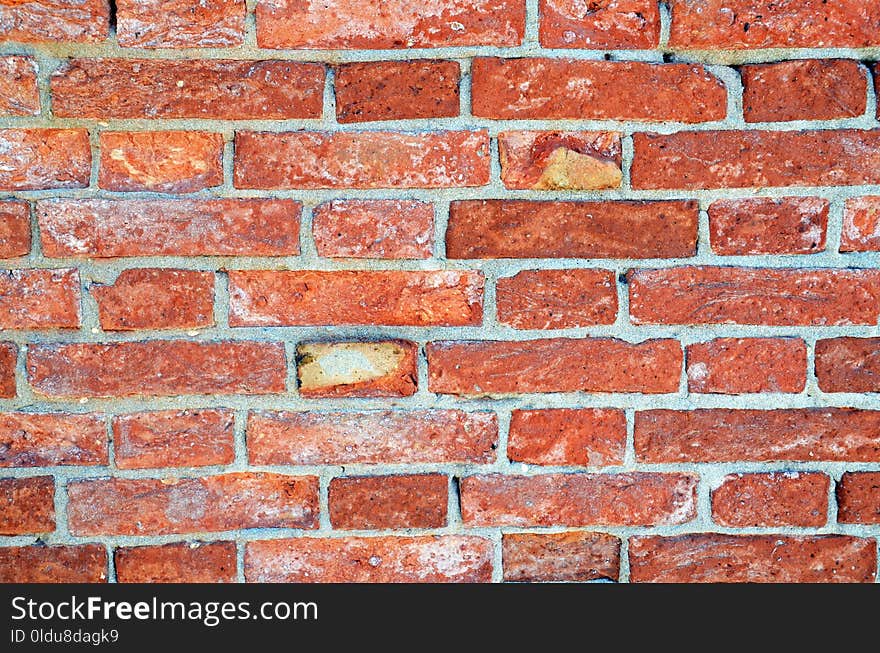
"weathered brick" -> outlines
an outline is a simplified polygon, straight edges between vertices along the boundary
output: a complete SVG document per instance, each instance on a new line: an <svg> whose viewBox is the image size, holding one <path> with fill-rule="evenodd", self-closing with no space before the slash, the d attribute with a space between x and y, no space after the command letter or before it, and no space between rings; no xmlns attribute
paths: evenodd
<svg viewBox="0 0 880 653"><path fill-rule="evenodd" d="M239 46L244 42L246 7L245 0L116 0L116 33L119 44L124 47L161 48L180 48Z"/></svg>
<svg viewBox="0 0 880 653"><path fill-rule="evenodd" d="M74 200L61 199L37 202L37 212L44 255L52 257L83 257L96 258L142 256L286 256L299 254L299 228L301 204L297 201L278 199L140 200L106 200L102 199Z"/></svg>
<svg viewBox="0 0 880 653"><path fill-rule="evenodd" d="M338 325L449 326L479 325L482 320L483 274L475 271L280 271L237 270L229 272L230 300L230 326Z"/></svg>
<svg viewBox="0 0 880 653"><path fill-rule="evenodd" d="M37 65L33 57L13 55L9 56L0 56L0 116L23 116L38 115L40 111L40 100L36 77ZM2 30L2 17L3 9L0 5L0 30Z"/></svg>
<svg viewBox="0 0 880 653"><path fill-rule="evenodd" d="M223 138L220 134L196 131L122 132L106 131L100 134L100 165L98 184L100 188L113 191L150 191L170 193L189 193L220 185L223 181L222 160Z"/></svg>
<svg viewBox="0 0 880 653"><path fill-rule="evenodd" d="M422 119L454 117L459 115L459 91L460 67L458 62L434 60L361 62L338 65L335 71L336 115L338 123L348 123L387 120Z"/></svg>
<svg viewBox="0 0 880 653"><path fill-rule="evenodd" d="M746 122L771 122L801 120L827 120L856 117L865 114L867 102L867 71L859 62L848 60L803 60L742 66L741 73L744 87L743 96L743 111Z"/></svg>
<svg viewBox="0 0 880 653"><path fill-rule="evenodd" d="M208 327L214 324L213 307L214 273L188 270L139 268L126 270L120 273L114 283L107 285L92 284L89 290L97 303L101 328L106 331L124 331L142 329L175 329Z"/></svg>
<svg viewBox="0 0 880 653"><path fill-rule="evenodd" d="M89 397L172 396L186 394L256 394L281 393L285 390L286 360L283 344L270 342L195 342L179 340L98 344L82 343L31 346L28 352L28 378L37 393L50 397Z"/></svg>
<svg viewBox="0 0 880 653"><path fill-rule="evenodd" d="M472 111L475 116L496 119L552 119L666 121L694 123L724 119L726 113L726 87L703 66L694 64L656 64L641 62L626 62L531 58L517 59L475 58L472 65Z"/></svg>
<svg viewBox="0 0 880 653"><path fill-rule="evenodd" d="M156 546L122 547L115 550L114 554L117 582L126 583L236 583L236 546L234 542L194 542L192 543L178 543Z"/></svg>
<svg viewBox="0 0 880 653"><path fill-rule="evenodd" d="M231 410L215 409L197 410L170 410L119 415L112 419L116 467L123 469L175 467L192 467L231 464L235 459L234 442L234 415Z"/></svg>
<svg viewBox="0 0 880 653"><path fill-rule="evenodd" d="M489 463L495 460L498 435L497 416L492 412L466 412L459 410L424 410L418 411L335 412L328 413L308 412L258 412L249 414L247 426L247 442L249 462L256 465L294 465L410 463Z"/></svg>
<svg viewBox="0 0 880 653"><path fill-rule="evenodd" d="M708 342L688 345L686 349L688 389L693 393L737 394L771 392L798 393L803 391L806 383L807 361L807 350L804 341L799 339L777 338L719 338Z"/></svg>
<svg viewBox="0 0 880 653"><path fill-rule="evenodd" d="M861 0L785 0L781 2L777 0L671 0L672 19L670 46L679 49L715 49L857 47L880 45L880 17L872 3Z"/></svg>
<svg viewBox="0 0 880 653"><path fill-rule="evenodd" d="M464 200L452 202L446 238L446 254L450 258L676 258L693 256L696 252L697 230L699 210L697 203L688 201L655 202L651 201L593 202L506 200Z"/></svg>
<svg viewBox="0 0 880 653"><path fill-rule="evenodd" d="M482 186L489 183L489 134L483 130L473 132L459 131L411 133L393 132L236 132L234 182L236 188L251 189L392 188L436 188Z"/></svg>
<svg viewBox="0 0 880 653"><path fill-rule="evenodd" d="M617 581L619 575L621 542L617 537L600 533L576 532L563 533L541 534L522 533L518 534L504 533L502 539L503 579L509 582L558 582L563 581L580 582L601 579Z"/></svg>
<svg viewBox="0 0 880 653"><path fill-rule="evenodd" d="M370 529L421 528L441 528L447 524L448 480L444 474L419 474L414 475L351 477L338 477L330 481L328 495L330 521L333 528L362 530Z"/></svg>
<svg viewBox="0 0 880 653"><path fill-rule="evenodd" d="M720 255L780 254L811 254L825 251L829 206L828 199L788 197L775 199L769 198L751 198L732 200L720 200L712 203L709 208L710 240L713 252Z"/></svg>
<svg viewBox="0 0 880 653"><path fill-rule="evenodd" d="M413 395L417 389L417 366L418 346L412 342L400 340L366 342L303 343L297 346L297 371L300 393L303 397L318 398L349 397L400 397Z"/></svg>
<svg viewBox="0 0 880 653"><path fill-rule="evenodd" d="M350 2L346 0L327 0L319 4L304 4L295 0L258 0L256 7L257 41L259 46L269 48L332 49L376 49L425 48L480 45L513 46L522 43L525 27L525 2L521 0L488 0L478 3L467 0L386 0L379 9L371 2Z"/></svg>
<svg viewBox="0 0 880 653"><path fill-rule="evenodd" d="M16 370L18 349L14 343L0 343L0 398L12 398L16 396Z"/></svg>
<svg viewBox="0 0 880 653"><path fill-rule="evenodd" d="M422 259L431 258L434 229L434 210L430 203L412 200L336 200L319 205L314 209L312 227L316 250L320 256L339 258Z"/></svg>
<svg viewBox="0 0 880 653"><path fill-rule="evenodd" d="M639 133L634 135L635 155L631 170L632 186L636 189L692 189L809 186L839 186L880 184L880 130L861 130L843 129L806 131L707 131L666 134Z"/></svg>
<svg viewBox="0 0 880 653"><path fill-rule="evenodd" d="M696 517L696 477L684 474L667 474L636 472L623 474L552 474L536 476L521 476L497 474L465 477L461 481L461 508L463 522L469 526L565 526L610 525L646 526L682 524Z"/></svg>
<svg viewBox="0 0 880 653"><path fill-rule="evenodd" d="M80 321L80 282L78 270L70 268L62 269L43 269L9 270L0 271L0 329L69 329L78 328Z"/></svg>
<svg viewBox="0 0 880 653"><path fill-rule="evenodd" d="M0 190L31 190L80 188L88 186L91 167L91 154L88 132L84 129L33 129L0 129Z"/></svg>
<svg viewBox="0 0 880 653"><path fill-rule="evenodd" d="M825 461L880 462L880 441L876 435L880 426L880 411L861 410L850 408L798 408L771 410L701 409L687 411L665 410L637 411L635 417L635 450L638 461L650 463L765 461Z"/></svg>
<svg viewBox="0 0 880 653"><path fill-rule="evenodd" d="M816 341L815 356L816 375L820 389L826 392L840 392L861 393L880 392L880 338L855 338L844 337Z"/></svg>
<svg viewBox="0 0 880 653"><path fill-rule="evenodd" d="M53 115L60 117L111 119L139 119L198 118L227 120L321 118L324 69L322 65L284 61L97 59L72 59L53 74L51 80Z"/></svg>
<svg viewBox="0 0 880 653"><path fill-rule="evenodd" d="M840 248L840 252L851 252L880 251L880 196L848 199L846 202Z"/></svg>
<svg viewBox="0 0 880 653"><path fill-rule="evenodd" d="M0 547L0 582L7 583L101 583L107 581L107 554L104 545L86 544L71 546L22 546Z"/></svg>
<svg viewBox="0 0 880 653"><path fill-rule="evenodd" d="M0 38L4 41L35 42L69 42L92 43L105 40L109 33L110 12L108 0L3 0L0 4Z"/></svg>
<svg viewBox="0 0 880 653"><path fill-rule="evenodd" d="M876 574L876 544L874 540L839 535L798 537L753 535L741 536L708 533L666 537L636 537L629 539L630 577L631 582L690 583L698 582L705 583L735 582L759 583L874 582Z"/></svg>
<svg viewBox="0 0 880 653"><path fill-rule="evenodd" d="M825 525L827 520L829 477L821 473L777 472L772 473L736 474L726 476L720 486L712 491L711 499L713 520L720 525L737 528L762 526L766 527L785 526L818 527Z"/></svg>
<svg viewBox="0 0 880 653"><path fill-rule="evenodd" d="M547 329L574 328L602 324L613 324L617 314L618 304L615 272L607 270L583 269L564 270L525 270L511 277L498 278L496 290L496 302L497 318L500 323L519 329Z"/></svg>
<svg viewBox="0 0 880 653"><path fill-rule="evenodd" d="M573 339L557 338L514 342L496 341L453 341L429 343L426 348L429 368L429 391L443 394L478 395L567 392L620 392L665 393L677 391L681 374L682 354L680 344L674 340L651 340L635 344L611 338Z"/></svg>
<svg viewBox="0 0 880 653"><path fill-rule="evenodd" d="M631 271L628 275L631 322L635 324L747 324L781 326L809 326L876 325L880 316L880 271L871 269L787 269L720 267L704 266Z"/></svg>
<svg viewBox="0 0 880 653"><path fill-rule="evenodd" d="M644 49L655 48L659 45L660 33L660 15L658 3L653 0L593 0L587 3L580 0L540 0L540 26L539 35L541 46L548 48L618 49Z"/></svg>
<svg viewBox="0 0 880 653"><path fill-rule="evenodd" d="M512 410L507 449L508 456L511 461L542 465L576 465L596 467L623 464L626 444L626 420L624 412L618 409L542 409L526 410Z"/></svg>
<svg viewBox="0 0 880 653"><path fill-rule="evenodd" d="M502 181L508 189L568 190L593 190L619 188L622 180L622 152L619 132L508 131L499 133L498 140Z"/></svg>
<svg viewBox="0 0 880 653"><path fill-rule="evenodd" d="M838 522L845 523L880 524L880 472L848 472L843 474L837 486Z"/></svg>
<svg viewBox="0 0 880 653"><path fill-rule="evenodd" d="M31 241L29 207L26 202L12 200L8 201L0 201L0 259L7 259L20 257L28 254L31 247Z"/></svg>
<svg viewBox="0 0 880 653"><path fill-rule="evenodd" d="M0 414L0 467L37 467L71 465L108 465L108 445L103 416L83 414L6 412Z"/></svg>
<svg viewBox="0 0 880 653"><path fill-rule="evenodd" d="M245 555L245 577L248 582L334 582L339 583L490 582L492 572L492 544L490 540L473 536L446 535L442 536L394 537L299 538L282 540L252 541L247 543Z"/></svg>
<svg viewBox="0 0 880 653"><path fill-rule="evenodd" d="M206 531L212 532L254 528L318 528L318 479L314 477L299 477L268 473L241 473L195 478L147 479L98 479L73 481L68 484L68 520L71 533L81 536L96 535L155 535Z"/></svg>
<svg viewBox="0 0 880 653"><path fill-rule="evenodd" d="M15 535L47 533L55 530L54 489L54 480L52 475L26 478L0 478L0 535Z"/></svg>

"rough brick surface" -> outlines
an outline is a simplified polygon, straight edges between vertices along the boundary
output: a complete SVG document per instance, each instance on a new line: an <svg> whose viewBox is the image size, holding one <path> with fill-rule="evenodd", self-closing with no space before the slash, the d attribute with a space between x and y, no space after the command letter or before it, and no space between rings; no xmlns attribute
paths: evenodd
<svg viewBox="0 0 880 653"><path fill-rule="evenodd" d="M232 473L223 475L197 478L142 479L101 479L76 481L68 485L68 516L71 532L81 536L105 534L131 535L166 534L207 531L212 532L251 528L279 527L308 529L317 527L318 482L316 477L298 477L267 473Z"/></svg>
<svg viewBox="0 0 880 653"><path fill-rule="evenodd" d="M660 19L659 4L651 0L594 0L590 2L582 2L578 0L540 0L540 42L546 48L620 49L645 49L658 47L660 38Z"/></svg>
<svg viewBox="0 0 880 653"><path fill-rule="evenodd" d="M36 115L40 113L40 100L37 82L37 65L33 58L23 56L2 56L0 60L0 116L21 116Z"/></svg>
<svg viewBox="0 0 880 653"><path fill-rule="evenodd" d="M341 477L330 480L328 495L330 521L335 528L360 530L406 528L439 528L446 525L448 496L448 480L445 475L435 474L405 476Z"/></svg>
<svg viewBox="0 0 880 653"><path fill-rule="evenodd" d="M9 259L24 256L30 251L31 241L29 207L26 202L14 201L1 201L0 206L0 259Z"/></svg>
<svg viewBox="0 0 880 653"><path fill-rule="evenodd" d="M107 581L107 555L105 546L97 544L87 544L70 546L10 546L0 548L0 582L9 583L98 583Z"/></svg>
<svg viewBox="0 0 880 653"><path fill-rule="evenodd" d="M841 241L840 252L847 252L880 251L880 195L862 198L850 199L846 203Z"/></svg>
<svg viewBox="0 0 880 653"><path fill-rule="evenodd" d="M66 465L106 465L108 461L108 449L106 429L102 416L83 414L6 412L0 414L0 467L42 467Z"/></svg>
<svg viewBox="0 0 880 653"><path fill-rule="evenodd" d="M803 340L774 338L750 338L744 339L723 338L690 345L686 348L688 386L691 393L743 394L748 393L773 392L797 393L802 392L806 384L807 348Z"/></svg>
<svg viewBox="0 0 880 653"><path fill-rule="evenodd" d="M838 520L843 523L880 524L880 473L874 472L849 472L843 474L837 486Z"/></svg>
<svg viewBox="0 0 880 653"><path fill-rule="evenodd" d="M295 539L248 542L245 557L245 575L248 582L393 582L397 583L428 582L489 582L492 571L492 541L480 537L454 535L450 536L343 538L326 539L301 537Z"/></svg>
<svg viewBox="0 0 880 653"><path fill-rule="evenodd" d="M612 409L538 409L534 410L513 410L511 417L507 449L509 460L540 465L576 465L596 467L623 464L626 439L626 420L623 411Z"/></svg>
<svg viewBox="0 0 880 653"><path fill-rule="evenodd" d="M54 479L50 476L24 478L0 478L0 535L18 535L47 533L55 530Z"/></svg>
<svg viewBox="0 0 880 653"><path fill-rule="evenodd" d="M789 197L780 199L754 198L738 200L720 200L712 203L709 208L710 241L713 252L720 255L782 254L787 255L820 253L825 250L829 207L829 202L821 198L801 198Z"/></svg>
<svg viewBox="0 0 880 653"><path fill-rule="evenodd" d="M711 492L713 520L720 525L731 527L782 527L786 526L819 527L825 525L827 518L829 478L825 474L790 472L789 473L741 474L727 476L719 487Z"/></svg>
<svg viewBox="0 0 880 653"><path fill-rule="evenodd" d="M47 329L72 329L79 326L80 318L80 283L79 274L76 269L43 269L9 270L0 271L0 328L20 330Z"/></svg>
<svg viewBox="0 0 880 653"><path fill-rule="evenodd" d="M92 43L102 41L108 37L110 20L109 3L105 0L32 0L24 2L17 0L4 0L0 5L0 36L3 40L29 42L59 42Z"/></svg>
<svg viewBox="0 0 880 653"><path fill-rule="evenodd" d="M88 131L81 129L1 129L0 134L0 191L36 190L86 187L89 183L91 160Z"/></svg>
<svg viewBox="0 0 880 653"><path fill-rule="evenodd" d="M159 48L187 48L233 46L242 44L244 39L246 7L245 0L116 0L116 30L118 43L124 47Z"/></svg>
<svg viewBox="0 0 880 653"><path fill-rule="evenodd" d="M300 393L303 397L320 398L345 397L399 397L413 395L417 389L417 346L412 342L398 340L381 342L307 343L299 345L297 349L297 370Z"/></svg>
<svg viewBox="0 0 880 653"><path fill-rule="evenodd" d="M875 580L877 563L876 542L870 539L836 535L815 537L767 536L743 536L712 534L698 534L673 537L637 537L630 540L630 575L632 582L706 582L710 583L729 582L768 583L871 582Z"/></svg>
<svg viewBox="0 0 880 653"><path fill-rule="evenodd" d="M116 550L114 557L117 579L121 583L226 583L235 582L236 557L236 547L234 542L221 542L203 543L195 542L157 546L122 547Z"/></svg>
<svg viewBox="0 0 880 653"><path fill-rule="evenodd" d="M585 581L601 579L617 580L619 575L620 542L618 538L605 534L574 531L556 534L504 534L502 541L503 575L505 582L542 582Z"/></svg>
<svg viewBox="0 0 880 653"><path fill-rule="evenodd" d="M835 338L817 341L815 348L816 375L820 389L826 392L841 392L862 393L880 392L880 338Z"/></svg>
<svg viewBox="0 0 880 653"><path fill-rule="evenodd" d="M13 398L16 394L16 373L18 350L14 344L10 343L0 343L0 398Z"/></svg>

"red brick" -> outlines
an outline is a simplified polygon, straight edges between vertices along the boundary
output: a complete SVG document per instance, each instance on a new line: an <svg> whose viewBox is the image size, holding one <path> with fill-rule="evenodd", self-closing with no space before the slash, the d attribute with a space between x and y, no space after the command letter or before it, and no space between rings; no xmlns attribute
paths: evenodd
<svg viewBox="0 0 880 653"><path fill-rule="evenodd" d="M745 324L780 326L809 326L876 325L880 316L880 271L867 269L786 269L722 267L705 266L632 271L628 274L631 321L635 324Z"/></svg>
<svg viewBox="0 0 880 653"><path fill-rule="evenodd" d="M338 66L335 72L336 113L337 121L341 123L365 122L387 120L422 119L454 117L459 115L459 91L460 67L457 61L417 60L413 61L388 61L351 63Z"/></svg>
<svg viewBox="0 0 880 653"><path fill-rule="evenodd" d="M670 46L677 49L715 49L858 47L880 45L880 17L872 3L861 0L783 0L671 0L672 18Z"/></svg>
<svg viewBox="0 0 880 653"><path fill-rule="evenodd" d="M543 202L524 200L466 200L452 202L446 240L446 253L449 258L674 258L693 256L696 252L699 205L690 201L655 202L651 201L580 202L562 201Z"/></svg>
<svg viewBox="0 0 880 653"><path fill-rule="evenodd" d="M636 472L623 474L551 474L536 476L521 476L497 474L464 477L461 481L461 508L463 522L469 526L574 526L597 525L644 526L682 524L696 517L696 477L684 474L665 474Z"/></svg>
<svg viewBox="0 0 880 653"><path fill-rule="evenodd" d="M0 201L0 259L16 258L27 255L30 251L31 243L29 206L26 202L10 200L8 201Z"/></svg>
<svg viewBox="0 0 880 653"><path fill-rule="evenodd" d="M108 132L100 133L101 156L98 183L100 188L113 191L150 191L170 193L189 193L220 185L223 181L222 159L223 138L220 134L196 131L126 132Z"/></svg>
<svg viewBox="0 0 880 653"><path fill-rule="evenodd" d="M16 345L12 343L0 343L0 398L14 398L16 395L16 381L17 349Z"/></svg>
<svg viewBox="0 0 880 653"><path fill-rule="evenodd" d="M0 414L0 467L40 467L70 465L108 465L108 447L106 430L102 415L58 413L40 413L8 412Z"/></svg>
<svg viewBox="0 0 880 653"><path fill-rule="evenodd" d="M531 58L519 59L475 58L472 65L472 111L474 116L496 119L549 119L671 121L693 123L724 119L726 113L726 90L723 83L702 66L694 64L654 64L642 62L626 62Z"/></svg>
<svg viewBox="0 0 880 653"><path fill-rule="evenodd" d="M190 394L263 394L285 392L286 360L283 344L268 342L196 342L170 340L102 344L82 343L31 346L28 353L28 378L37 393L49 397L91 397L170 396Z"/></svg>
<svg viewBox="0 0 880 653"><path fill-rule="evenodd" d="M26 42L47 42L58 41L94 43L105 40L109 32L110 13L108 0L3 0L0 4L0 40Z"/></svg>
<svg viewBox="0 0 880 653"><path fill-rule="evenodd" d="M320 256L342 258L411 259L425 259L431 257L434 232L434 210L430 203L411 200L336 200L319 205L314 209L312 227L316 250Z"/></svg>
<svg viewBox="0 0 880 653"><path fill-rule="evenodd" d="M175 467L193 467L231 464L234 460L234 413L230 410L205 409L201 410L171 410L120 415L113 418L113 432L116 466L120 469Z"/></svg>
<svg viewBox="0 0 880 653"><path fill-rule="evenodd" d="M281 271L238 270L229 272L230 296L230 326L339 325L435 326L479 325L482 321L483 277L482 272L445 270L437 271Z"/></svg>
<svg viewBox="0 0 880 653"><path fill-rule="evenodd" d="M0 190L31 190L81 188L88 186L91 168L91 152L88 133L86 129L4 129L0 130Z"/></svg>
<svg viewBox="0 0 880 653"><path fill-rule="evenodd" d="M712 510L713 520L720 525L737 528L763 526L767 527L784 526L819 527L825 525L827 518L829 478L823 473L778 472L774 473L736 474L726 476L720 486L712 492Z"/></svg>
<svg viewBox="0 0 880 653"><path fill-rule="evenodd" d="M50 476L26 478L0 478L0 535L17 535L47 533L55 530L54 490L54 478Z"/></svg>
<svg viewBox="0 0 880 653"><path fill-rule="evenodd" d="M388 0L379 7L371 2L351 2L347 0L326 0L319 4L305 4L295 0L258 0L255 13L258 45L265 48L334 49L379 49L424 48L483 45L514 46L522 43L525 27L525 2L521 0L488 0L476 4L470 0Z"/></svg>
<svg viewBox="0 0 880 653"><path fill-rule="evenodd" d="M245 0L117 0L117 21L116 28L117 40L122 47L163 48L190 48L235 46L244 43L246 7Z"/></svg>
<svg viewBox="0 0 880 653"><path fill-rule="evenodd" d="M116 549L114 554L117 582L124 583L231 583L236 582L236 546L234 542L219 542L205 543L196 542L192 543L177 543L157 546L124 547Z"/></svg>
<svg viewBox="0 0 880 653"><path fill-rule="evenodd" d="M775 199L769 198L751 198L732 200L720 200L712 203L709 208L710 239L713 252L722 255L778 254L811 254L825 251L829 206L828 199L788 197Z"/></svg>
<svg viewBox="0 0 880 653"><path fill-rule="evenodd" d="M40 545L8 547L0 547L0 582L7 583L102 583L107 581L107 554L103 545L93 544L72 546L46 546Z"/></svg>
<svg viewBox="0 0 880 653"><path fill-rule="evenodd" d="M880 251L880 196L874 197L853 198L846 201L840 249L841 252L853 252Z"/></svg>
<svg viewBox="0 0 880 653"><path fill-rule="evenodd" d="M441 528L447 524L448 480L444 474L421 474L404 476L338 477L330 481L328 495L330 520L333 528L358 530L373 529L420 528Z"/></svg>
<svg viewBox="0 0 880 653"><path fill-rule="evenodd" d="M666 135L638 133L634 135L635 155L631 170L632 184L634 189L692 189L801 186L842 186L880 183L880 130L755 131L727 131L680 132Z"/></svg>
<svg viewBox="0 0 880 653"><path fill-rule="evenodd" d="M876 435L880 426L880 412L847 408L796 408L773 410L701 409L688 411L662 410L637 411L635 417L635 450L638 461L650 463L765 461L823 461L880 462L880 443Z"/></svg>
<svg viewBox="0 0 880 653"><path fill-rule="evenodd" d="M301 204L297 201L268 199L150 200L106 200L102 199L72 200L61 199L37 202L37 212L44 255L51 257L75 257L98 258L136 256L286 256L299 254L299 227Z"/></svg>
<svg viewBox="0 0 880 653"><path fill-rule="evenodd" d="M496 292L497 319L501 323L519 329L548 329L573 328L603 324L613 324L616 319L618 305L615 273L608 270L573 269L569 270L525 270L511 277L498 278Z"/></svg>
<svg viewBox="0 0 880 653"><path fill-rule="evenodd" d="M268 473L241 473L195 478L145 479L101 479L72 481L68 485L68 520L71 533L79 536L98 535L157 535L200 531L212 532L254 528L318 528L318 479L314 477L299 477Z"/></svg>
<svg viewBox="0 0 880 653"><path fill-rule="evenodd" d="M502 181L508 189L569 190L594 190L619 188L622 180L622 153L619 132L508 131L499 133L498 138Z"/></svg>
<svg viewBox="0 0 880 653"><path fill-rule="evenodd" d="M356 397L397 397L410 396L417 391L417 368L418 346L412 342L400 340L364 342L304 343L298 345L296 354L298 382L301 396L312 398Z"/></svg>
<svg viewBox="0 0 880 653"><path fill-rule="evenodd" d="M512 410L507 450L509 460L540 465L574 465L598 467L623 464L626 444L626 419L623 411L618 409L552 409L522 410Z"/></svg>
<svg viewBox="0 0 880 653"><path fill-rule="evenodd" d="M545 48L617 49L644 49L655 48L659 45L660 33L660 15L658 3L653 0L594 0L586 3L580 0L540 0L540 43Z"/></svg>
<svg viewBox="0 0 880 653"><path fill-rule="evenodd" d="M843 474L837 486L838 522L845 523L880 524L880 472L848 472Z"/></svg>
<svg viewBox="0 0 880 653"><path fill-rule="evenodd" d="M21 116L38 115L40 111L40 101L36 75L37 71L37 64L31 56L0 56L0 116ZM4 9L0 7L0 17Z"/></svg>
<svg viewBox="0 0 880 653"><path fill-rule="evenodd" d="M580 582L601 579L617 581L619 575L621 541L616 537L600 533L566 532L547 534L502 534L503 579L509 582L559 582L563 581Z"/></svg>
<svg viewBox="0 0 880 653"><path fill-rule="evenodd" d="M255 465L287 465L362 464L471 463L482 464L494 462L498 435L497 416L491 412L468 413L458 410L426 410L420 411L335 412L331 413L303 412L258 412L249 414L247 426L247 439L249 462Z"/></svg>
<svg viewBox="0 0 880 653"><path fill-rule="evenodd" d="M214 273L188 270L142 268L125 270L119 274L115 282L109 285L93 284L89 290L97 303L101 328L106 331L122 331L142 329L174 329L210 327L214 324L213 311Z"/></svg>
<svg viewBox="0 0 880 653"><path fill-rule="evenodd" d="M805 343L799 339L777 338L719 338L708 342L688 345L686 349L688 386L689 391L693 393L737 394L770 392L799 393L805 389L807 365L807 352Z"/></svg>
<svg viewBox="0 0 880 653"><path fill-rule="evenodd" d="M743 98L743 110L745 122L770 122L804 120L824 120L857 117L865 113L867 102L867 70L856 61L827 59L829 60L804 60L742 66L741 73L744 87Z"/></svg>
<svg viewBox="0 0 880 653"><path fill-rule="evenodd" d="M473 536L446 535L444 536L390 537L302 538L247 542L245 557L245 577L248 582L341 583L490 582L492 572L492 544L490 540Z"/></svg>
<svg viewBox="0 0 880 653"><path fill-rule="evenodd" d="M80 321L80 282L78 270L70 268L63 269L0 270L0 329L65 329L78 328Z"/></svg>
<svg viewBox="0 0 880 653"><path fill-rule="evenodd" d="M677 391L681 374L682 354L679 343L674 340L651 340L635 344L612 338L567 339L557 338L525 341L450 341L429 343L426 348L429 368L429 390L436 393L466 395L497 395L527 393L580 392L616 392L667 393Z"/></svg>
<svg viewBox="0 0 880 653"><path fill-rule="evenodd" d="M754 535L740 536L708 533L666 537L635 537L630 539L630 582L691 583L719 583L724 582L759 583L873 582L876 575L876 544L874 540L839 535L798 537L773 535Z"/></svg>
<svg viewBox="0 0 880 653"><path fill-rule="evenodd" d="M482 130L473 132L460 131L412 133L390 132L237 132L235 139L234 183L237 188L250 189L394 188L438 188L482 186L488 183L490 161L488 132Z"/></svg>
<svg viewBox="0 0 880 653"><path fill-rule="evenodd" d="M74 59L62 66L51 78L53 115L60 117L107 119L132 119L199 118L228 120L321 118L324 69L322 65L281 61L100 59Z"/></svg>
<svg viewBox="0 0 880 653"><path fill-rule="evenodd" d="M815 347L816 375L820 389L825 392L838 392L861 393L880 392L880 338L851 338L844 337L817 341Z"/></svg>

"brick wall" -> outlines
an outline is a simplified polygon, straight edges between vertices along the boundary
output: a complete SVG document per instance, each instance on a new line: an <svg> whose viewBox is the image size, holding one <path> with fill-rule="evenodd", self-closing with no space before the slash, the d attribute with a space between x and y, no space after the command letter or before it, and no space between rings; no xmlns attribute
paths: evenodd
<svg viewBox="0 0 880 653"><path fill-rule="evenodd" d="M880 68L880 0L763 0L388 0L384 2L256 0L0 0L0 567L2 581L523 581L607 579L626 581L877 581L880 512L880 129L876 89Z"/></svg>

